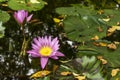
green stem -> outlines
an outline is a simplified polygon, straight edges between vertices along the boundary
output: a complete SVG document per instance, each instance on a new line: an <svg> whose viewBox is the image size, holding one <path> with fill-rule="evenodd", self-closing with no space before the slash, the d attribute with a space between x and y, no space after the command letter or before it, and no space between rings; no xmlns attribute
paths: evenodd
<svg viewBox="0 0 120 80"><path fill-rule="evenodd" d="M22 29L23 41L21 49L20 56L25 56L27 47L29 40L28 38L26 41L26 34L25 36L24 26L20 26L22 27L21 31Z"/></svg>

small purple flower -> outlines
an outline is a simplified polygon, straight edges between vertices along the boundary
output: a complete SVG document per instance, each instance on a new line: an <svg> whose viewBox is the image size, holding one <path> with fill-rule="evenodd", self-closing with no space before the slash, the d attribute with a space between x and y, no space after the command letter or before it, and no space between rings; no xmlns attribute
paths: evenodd
<svg viewBox="0 0 120 80"><path fill-rule="evenodd" d="M63 57L65 55L63 54L62 53L58 51L59 47L59 43L58 45L59 41L57 38L57 37L53 39L51 39L51 36L47 37L47 36L44 37L42 37L34 38L32 45L32 50L27 51L27 53L31 54L32 57L39 57L40 59L42 69L44 69L47 63L49 58L56 59L54 60L58 59L59 56Z"/></svg>
<svg viewBox="0 0 120 80"><path fill-rule="evenodd" d="M30 16L28 16L28 12L24 10L18 10L18 12L14 12L14 17L19 24L23 24L24 21L29 22L31 19L33 15L32 13Z"/></svg>

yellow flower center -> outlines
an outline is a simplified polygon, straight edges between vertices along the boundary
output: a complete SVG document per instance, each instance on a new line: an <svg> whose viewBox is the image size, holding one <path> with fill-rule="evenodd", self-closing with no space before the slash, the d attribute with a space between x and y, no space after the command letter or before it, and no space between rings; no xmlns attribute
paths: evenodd
<svg viewBox="0 0 120 80"><path fill-rule="evenodd" d="M46 46L44 47L42 47L39 51L39 53L43 56L50 56L52 52L52 49L50 47Z"/></svg>

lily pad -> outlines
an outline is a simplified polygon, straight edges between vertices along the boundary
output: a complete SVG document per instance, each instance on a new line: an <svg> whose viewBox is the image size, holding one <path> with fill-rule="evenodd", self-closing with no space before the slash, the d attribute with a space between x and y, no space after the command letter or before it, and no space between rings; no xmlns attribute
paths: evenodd
<svg viewBox="0 0 120 80"><path fill-rule="evenodd" d="M10 19L10 15L6 12L4 11L0 11L0 21L5 22L6 22Z"/></svg>
<svg viewBox="0 0 120 80"><path fill-rule="evenodd" d="M8 5L11 9L16 10L21 10L34 11L40 10L44 7L45 3L44 1L40 0L30 0L26 2L25 0L10 0L8 3Z"/></svg>
<svg viewBox="0 0 120 80"><path fill-rule="evenodd" d="M89 43L85 43L87 44L83 46L79 46L79 49L78 56L85 55L96 55L94 54L93 53L93 52L104 57L104 59L106 59L108 63L109 66L112 67L119 67L120 65L120 61L119 63L120 59L119 57L120 55L119 53L120 49L120 45L117 45L117 49L115 50L109 49L106 45L105 47L101 46L95 46L94 47L93 42L87 42ZM92 50L92 54L91 52Z"/></svg>
<svg viewBox="0 0 120 80"><path fill-rule="evenodd" d="M0 2L4 2L8 0L0 0Z"/></svg>

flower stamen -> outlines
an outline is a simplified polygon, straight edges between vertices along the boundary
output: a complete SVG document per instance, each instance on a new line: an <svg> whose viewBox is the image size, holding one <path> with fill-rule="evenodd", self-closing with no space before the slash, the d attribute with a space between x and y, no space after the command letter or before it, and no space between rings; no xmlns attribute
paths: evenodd
<svg viewBox="0 0 120 80"><path fill-rule="evenodd" d="M40 49L39 51L40 55L45 56L50 56L52 52L52 49L50 47L46 46L45 46L41 48Z"/></svg>

